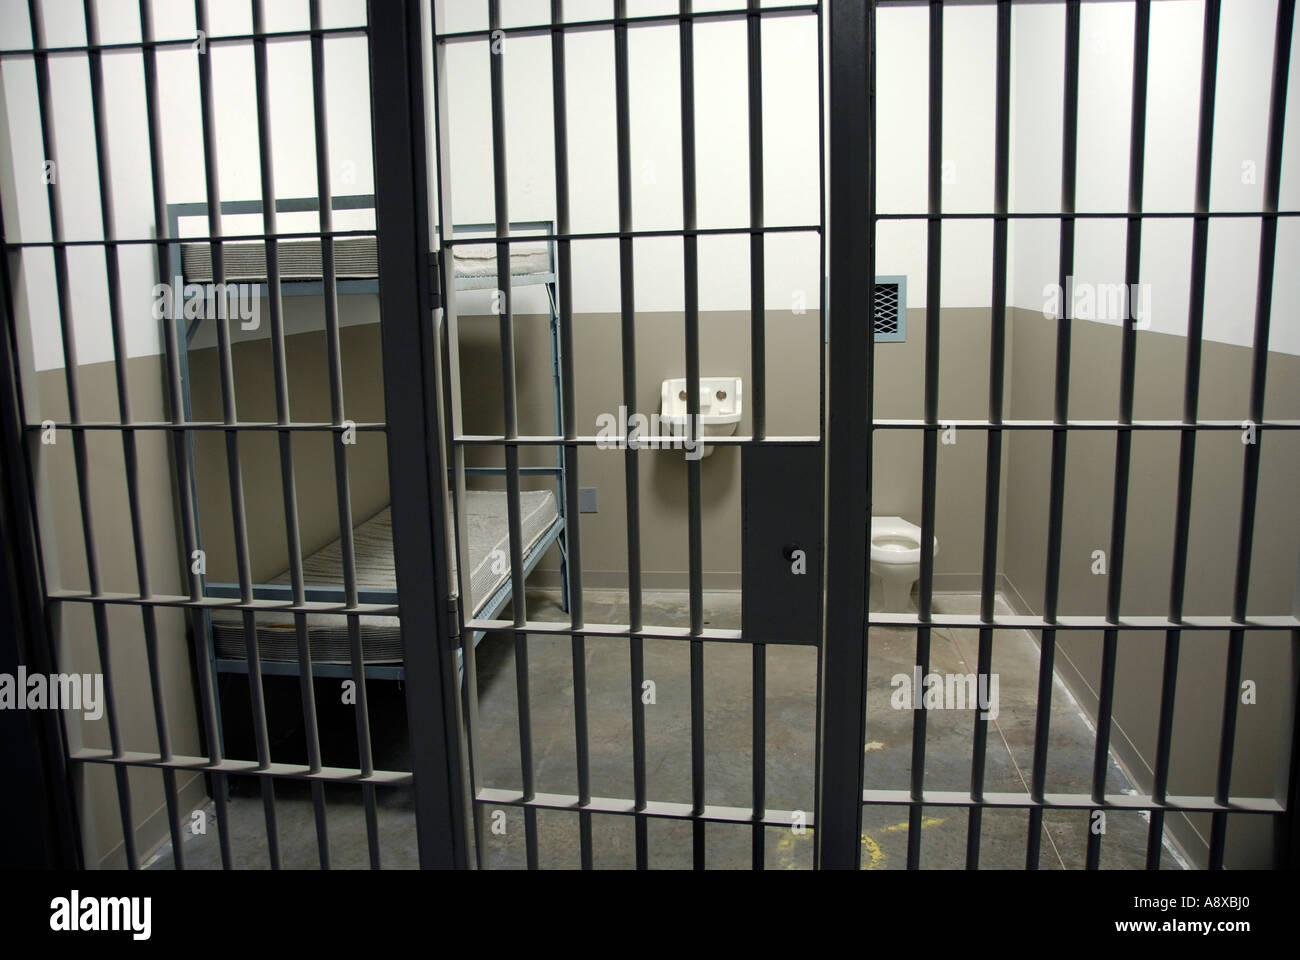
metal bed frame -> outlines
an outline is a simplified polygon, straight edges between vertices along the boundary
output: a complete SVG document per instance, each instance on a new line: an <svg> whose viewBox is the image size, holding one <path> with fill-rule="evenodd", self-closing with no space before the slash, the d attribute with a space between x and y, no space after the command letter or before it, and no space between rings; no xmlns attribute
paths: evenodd
<svg viewBox="0 0 1300 960"><path fill-rule="evenodd" d="M542 285L547 293L555 426L557 436L564 432L561 398L560 326L553 221L512 222L511 231L539 231L548 246L549 268L546 272L510 276L511 287ZM523 559L523 578L530 574L553 544L559 547L563 610L569 610L565 486L566 472L562 445L556 445L556 466L533 466L520 469L523 473L555 476L557 515ZM207 202L168 204L167 208L171 277L183 277L182 247L186 242L179 229L181 218L208 216ZM178 356L185 421L193 419L188 351L203 319L188 321L177 317L177 342L184 344ZM201 614L210 666L216 674L247 674L250 666L246 658L217 657L210 609ZM494 619L510 600L515 570L473 612L476 617ZM324 292L324 280L281 277L281 296L321 296ZM240 584L208 581L206 574L199 574L204 598L241 600ZM347 601L343 585L305 587L307 603L337 603ZM337 294L379 294L378 277L336 280ZM294 600L290 584L254 584L253 599L283 602ZM363 664L365 679L404 680L404 663ZM199 508L195 469L194 436L188 433L186 442L190 468L190 495L196 520L197 547L203 549L197 521ZM350 195L331 198L333 210L375 209L375 195ZM395 590L357 590L358 603L396 607L399 598ZM262 200L223 201L220 205L222 215L254 215L262 213ZM311 663L312 677L352 678L352 668L349 663ZM300 666L297 660L266 660L260 664L264 675L300 676ZM496 289L501 279L497 275L454 278L457 290ZM317 198L276 199L276 212L315 212L319 207ZM466 476L505 476L506 466L464 467ZM467 224L454 226L454 233L494 233L495 224ZM477 645L487 631L468 631L471 643ZM267 296L267 284L259 283L255 292L261 297ZM220 720L219 697L216 709Z"/></svg>

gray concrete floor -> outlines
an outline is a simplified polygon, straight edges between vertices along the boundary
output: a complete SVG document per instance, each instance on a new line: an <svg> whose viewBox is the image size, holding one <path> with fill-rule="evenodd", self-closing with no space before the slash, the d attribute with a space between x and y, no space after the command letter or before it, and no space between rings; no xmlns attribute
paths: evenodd
<svg viewBox="0 0 1300 960"><path fill-rule="evenodd" d="M817 666L815 648L768 647L766 793L769 809L812 811ZM705 648L705 778L707 803L747 807L751 796L752 658L748 644L712 643ZM647 794L654 800L689 802L691 795L689 644L674 640L645 640L645 676L656 683L656 702L646 708ZM1000 712L988 731L985 790L1026 793L1032 760L1038 664L1038 645L1026 631L1008 630L995 633L992 670L1000 676ZM586 654L592 794L607 797L633 796L629 662L626 641L588 637ZM562 794L576 793L571 644L569 638L531 635L528 642L535 790ZM907 789L911 764L912 712L891 708L891 676L913 672L915 632L902 629L872 628L869 648L866 788ZM478 646L479 726L477 760L480 786L518 789L521 784L514 645L505 636L491 635ZM1087 792L1090 787L1094 736L1091 726L1059 679L1054 687L1047 792ZM973 712L929 710L925 778L928 790L969 790ZM276 783L277 828L285 867L318 867L313 806L305 783ZM370 865L360 787L340 785L327 788L331 867L365 867ZM863 811L863 866L871 870L906 867L908 808L870 805ZM926 807L921 823L921 867L960 868L965 862L968 815L961 807ZM383 867L416 867L414 814L409 790L378 790L378 826ZM233 790L228 816L237 867L267 867L265 819L260 795L246 784ZM1046 811L1039 866L1050 869L1082 869L1089 830L1086 811ZM982 821L981 867L1020 869L1024 862L1028 814L1020 810L987 810ZM1102 868L1142 868L1148 823L1143 813L1110 813L1101 850ZM569 812L538 811L538 846L541 867L578 867L578 818ZM621 815L594 815L594 860L598 869L634 866L634 823ZM692 848L690 823L650 820L648 830L651 868L689 868ZM945 628L932 636L931 671L941 673L975 672L977 631ZM485 832L484 867L521 868L526 864L523 811L505 807L505 833ZM706 860L710 868L746 868L752 858L749 826L707 825ZM765 864L773 870L811 867L814 833L774 827L766 831ZM688 599L683 592L652 592L644 596L644 622L672 626L688 624ZM626 592L593 589L584 595L588 623L626 623ZM213 805L208 803L209 831L184 843L187 868L219 868ZM739 628L739 593L710 591L705 597L706 619L713 628ZM565 621L556 592L529 590L529 619ZM374 730L377 752L404 757L404 729ZM948 594L935 596L936 612L975 612L976 595ZM1107 791L1133 791L1132 783L1112 760ZM170 843L158 850L152 867L171 867ZM1178 869L1182 859L1166 844L1162 867Z"/></svg>

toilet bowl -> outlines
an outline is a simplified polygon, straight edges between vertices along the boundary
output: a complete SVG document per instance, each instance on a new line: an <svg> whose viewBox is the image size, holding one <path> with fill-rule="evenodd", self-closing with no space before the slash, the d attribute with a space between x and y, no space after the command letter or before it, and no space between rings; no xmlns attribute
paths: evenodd
<svg viewBox="0 0 1300 960"><path fill-rule="evenodd" d="M897 516L887 517L872 517L871 525L870 572L880 578L883 585L883 593L880 609L886 612L907 612L910 608L910 593L912 585L919 577L921 557L921 528ZM939 553L938 538L934 537L934 555Z"/></svg>

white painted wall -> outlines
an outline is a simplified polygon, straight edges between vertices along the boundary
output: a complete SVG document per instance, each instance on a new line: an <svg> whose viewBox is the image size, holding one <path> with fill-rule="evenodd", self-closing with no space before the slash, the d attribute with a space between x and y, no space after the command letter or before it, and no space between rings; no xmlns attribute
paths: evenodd
<svg viewBox="0 0 1300 960"><path fill-rule="evenodd" d="M1276 7L1274 0L1233 0L1222 9L1211 186L1211 211L1256 211L1261 210ZM1184 212L1193 209L1199 103L1203 5L1199 0L1164 0L1152 6L1149 80L1143 205L1149 211ZM1126 211L1132 72L1133 4L1129 3L1084 4L1081 25L1077 211ZM1011 209L1025 211L1057 210L1060 198L1063 7L1055 5L1016 7L1014 21ZM1210 223L1204 336L1211 341L1247 346L1252 342L1259 253L1259 220L1223 219ZM1143 226L1141 280L1150 286L1152 331L1185 335L1190 279L1192 224L1188 219L1149 220ZM1056 282L1060 233L1053 222L1023 221L1012 226L1013 303L1019 307L1041 309L1044 285ZM1300 224L1284 218L1279 225L1269 349L1300 355L1300 280L1289 266L1300 260ZM1123 281L1126 225L1122 220L1078 222L1074 276L1083 283L1118 283ZM1300 50L1293 45L1279 206L1294 210L1300 202L1299 96Z"/></svg>
<svg viewBox="0 0 1300 960"><path fill-rule="evenodd" d="M103 60L117 237L149 238L154 232L142 58L134 51L105 53ZM63 203L63 236L70 240L102 238L88 67L83 55L54 55L50 62L57 177ZM3 192L6 231L13 240L42 241L50 238L34 66L29 58L0 60L0 85L14 180ZM364 38L331 38L326 41L326 80L334 193L373 193L367 54ZM276 187L281 198L316 195L310 49L305 40L269 44ZM223 201L261 198L251 45L211 45L220 183ZM185 46L160 50L158 67L165 140L166 195L169 203L204 201L205 190L196 51ZM79 363L94 363L112 359L103 253L94 247L68 248L72 315ZM64 366L52 255L48 248L31 248L22 259L18 281L25 286L32 317L49 319L33 323L33 357L37 371ZM151 313L155 268L150 247L121 246L128 354L135 356L162 353L161 328ZM80 0L43 0L48 45L85 44L85 31ZM131 0L100 0L101 38L108 43L139 40L138 5ZM194 37L193 5L155 1L155 30L160 38ZM212 3L211 37L251 32L250 4L235 2ZM26 4L0 3L0 41L9 48L31 46ZM268 30L304 29L309 25L307 0L267 3ZM364 24L364 0L330 0L323 6L326 26ZM261 231L260 217L226 217L222 228L229 234ZM335 225L341 229L373 225L373 216L338 212ZM314 230L316 216L281 216L281 230ZM206 233L205 223L182 222L182 232Z"/></svg>
<svg viewBox="0 0 1300 960"><path fill-rule="evenodd" d="M768 224L813 224L818 208L817 36L812 18L782 18L764 26L765 181ZM1235 0L1225 8L1220 52L1212 209L1258 210L1261 198L1275 0ZM698 214L700 227L744 227L748 221L746 31L742 23L701 23L695 30ZM1085 4L1082 25L1078 210L1121 210L1126 202L1133 4ZM1059 205L1063 6L1036 3L1014 8L1010 200L1013 211L1049 211ZM1153 6L1145 204L1151 210L1190 210L1193 187L1202 6L1200 0L1164 0ZM984 212L992 206L995 12L991 5L948 8L945 27L944 208L951 211ZM878 199L883 212L925 210L928 14L924 8L885 8L878 12ZM682 214L678 30L670 25L629 31L634 227L641 231L680 227ZM571 34L567 44L572 228L581 233L617 229L613 36L606 30ZM549 37L512 38L504 46L511 220L550 220L555 216ZM448 45L453 220L462 223L494 219L487 42ZM140 57L124 52L104 56L119 236L148 236L152 226ZM87 70L81 57L54 57L51 66L67 238L100 236ZM366 52L362 39L331 39L326 47L334 192L373 192ZM305 42L270 45L277 190L284 197L315 193L309 52ZM212 48L223 200L260 196L250 47ZM17 190L4 195L7 229L22 239L48 238L31 61L5 59L0 74ZM1205 337L1227 343L1250 343L1260 227L1254 220L1228 220L1212 225ZM204 199L195 52L183 47L160 55L169 201ZM1173 334L1185 331L1191 234L1190 222L1169 219L1144 226L1142 278L1152 286L1152 329ZM991 222L975 219L944 224L942 300L947 307L990 303ZM1056 281L1057 225L1050 221L1014 221L1010 230L1010 300L1015 306L1042 308L1044 284ZM821 300L816 235L782 233L767 240L767 307L788 308L800 294L811 309ZM111 358L101 252L75 248L69 251L79 358L86 363ZM743 236L700 238L702 310L748 308L748 239ZM636 241L636 296L639 311L680 311L684 301L680 240L648 238ZM1289 218L1280 224L1271 349L1300 354L1300 280L1285 266L1300 259L1300 226ZM575 242L575 311L615 311L619 306L617 242ZM908 274L910 306L924 306L925 227L922 221L889 221L878 228L878 272ZM1079 223L1076 278L1111 284L1122 280L1124 224L1117 220ZM124 249L131 354L159 353L159 328L147 311L154 276L146 248ZM52 257L39 249L25 256L21 273L36 315L55 316ZM50 43L84 43L78 0L46 0ZM1282 208L1300 205L1296 163L1300 96L1289 97ZM485 28L486 0L437 1L443 30ZM106 40L133 40L139 30L131 0L102 0ZM58 324L35 324L34 356L38 370L62 366ZM192 10L185 4L157 3L158 28L163 36L192 36ZM247 3L214 3L213 35L249 31ZM23 4L0 4L0 33L12 47L30 43ZM503 2L504 25L545 22L547 0ZM306 25L306 0L268 4L274 30ZM576 20L611 16L610 0L569 0L569 16ZM360 22L363 0L328 3L331 25ZM632 16L673 11L672 0L629 0ZM487 293L462 295L462 312L487 311ZM519 310L543 311L540 289L516 297ZM227 220L230 233L260 229L256 216ZM339 226L369 226L368 215L338 213ZM285 218L282 228L312 230L314 217ZM733 0L712 0L696 9L729 8Z"/></svg>

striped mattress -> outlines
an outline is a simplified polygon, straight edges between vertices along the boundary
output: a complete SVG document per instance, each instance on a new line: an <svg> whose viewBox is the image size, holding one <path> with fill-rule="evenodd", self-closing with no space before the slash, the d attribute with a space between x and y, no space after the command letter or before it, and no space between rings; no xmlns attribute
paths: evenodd
<svg viewBox="0 0 1300 960"><path fill-rule="evenodd" d="M506 493L501 491L468 491L465 500L466 530L471 568L469 585L476 615L511 574ZM357 588L362 591L396 590L390 508L386 508L353 529ZM312 658L314 663L349 663L350 655L347 618L336 614L308 614L306 619ZM363 660L369 664L402 661L400 619L394 616L359 615ZM262 660L297 660L294 614L279 612L257 613L257 637ZM521 491L520 496L522 554L527 552L545 535L558 516L554 491ZM304 584L309 587L343 585L342 539L337 539L303 560ZM214 611L211 618L214 644L218 658L244 659L247 655L240 611ZM269 582L286 585L291 581L287 570ZM453 556L453 582L456 566Z"/></svg>

